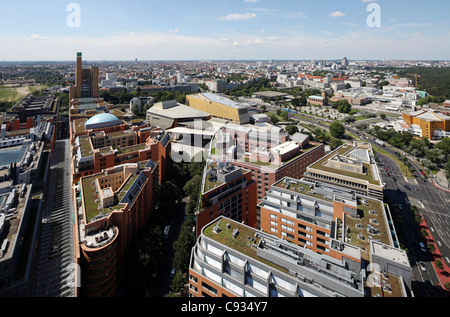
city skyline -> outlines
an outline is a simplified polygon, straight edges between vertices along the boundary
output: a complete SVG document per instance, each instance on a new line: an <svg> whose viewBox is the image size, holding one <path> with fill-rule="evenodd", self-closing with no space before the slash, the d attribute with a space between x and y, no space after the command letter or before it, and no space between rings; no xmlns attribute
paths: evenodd
<svg viewBox="0 0 450 317"><path fill-rule="evenodd" d="M2 42L2 61L63 61L72 60L75 51L83 51L88 60L208 60L289 60L338 59L344 56L357 60L381 60L386 59L409 60L448 60L446 53L450 48L450 31L446 8L450 8L448 2L437 0L425 5L419 1L385 1L355 0L343 2L323 1L319 4L307 1L232 0L225 3L218 1L173 1L169 3L133 0L124 4L118 1L78 1L74 3L49 0L38 3L25 0L3 5L4 19L0 22ZM380 27L371 27L366 21L372 13L367 10L370 4L378 4L380 9Z"/></svg>

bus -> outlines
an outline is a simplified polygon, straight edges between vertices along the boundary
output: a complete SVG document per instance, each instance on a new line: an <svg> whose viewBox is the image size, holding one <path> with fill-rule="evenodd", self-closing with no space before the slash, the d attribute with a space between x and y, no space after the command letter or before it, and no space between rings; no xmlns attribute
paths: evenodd
<svg viewBox="0 0 450 317"><path fill-rule="evenodd" d="M376 138L375 143L383 147L385 147L385 143L382 141L377 139Z"/></svg>

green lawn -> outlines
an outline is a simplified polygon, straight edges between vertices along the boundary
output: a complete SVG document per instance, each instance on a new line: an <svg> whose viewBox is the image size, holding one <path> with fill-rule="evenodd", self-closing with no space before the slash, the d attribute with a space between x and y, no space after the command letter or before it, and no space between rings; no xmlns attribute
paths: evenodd
<svg viewBox="0 0 450 317"><path fill-rule="evenodd" d="M0 86L0 102L3 102L8 101L6 102L14 101L12 102L18 101L22 98L29 94L39 90L48 88L48 86L44 85L34 85L36 86L22 87L12 87Z"/></svg>

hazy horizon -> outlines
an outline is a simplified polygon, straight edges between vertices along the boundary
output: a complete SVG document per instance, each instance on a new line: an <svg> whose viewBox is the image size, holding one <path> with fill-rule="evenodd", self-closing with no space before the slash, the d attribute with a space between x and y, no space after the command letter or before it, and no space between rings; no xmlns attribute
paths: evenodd
<svg viewBox="0 0 450 317"><path fill-rule="evenodd" d="M436 0L425 3L417 0L404 1L396 0L351 0L340 2L331 0L315 1L230 0L226 2L198 0L185 1L175 0L169 2L136 0L118 1L81 0L73 3L57 0L32 1L20 0L12 2L3 1L2 10L4 14L0 23L0 34L2 41L1 62L73 61L75 52L83 52L85 61L132 61L136 59L144 61L185 61L282 60L287 61L310 60L335 60L346 56L352 60L447 60L450 49L450 22L448 18L450 3L444 0ZM376 5L379 9L378 15L379 25L371 25L368 21L375 11L369 11L371 5Z"/></svg>

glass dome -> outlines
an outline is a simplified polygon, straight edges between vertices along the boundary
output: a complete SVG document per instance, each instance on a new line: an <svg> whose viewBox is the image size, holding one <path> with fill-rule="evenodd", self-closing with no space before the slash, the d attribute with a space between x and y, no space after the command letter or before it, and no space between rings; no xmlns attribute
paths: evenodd
<svg viewBox="0 0 450 317"><path fill-rule="evenodd" d="M92 129L108 127L117 125L122 124L122 121L120 120L115 116L109 113L103 113L94 116L88 120L85 124L85 128L88 129Z"/></svg>

